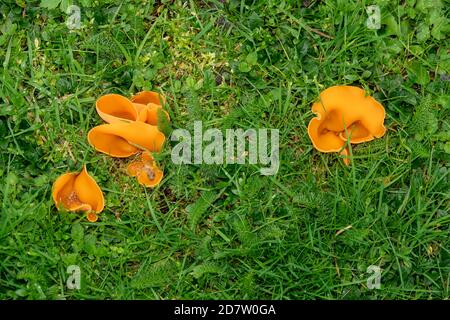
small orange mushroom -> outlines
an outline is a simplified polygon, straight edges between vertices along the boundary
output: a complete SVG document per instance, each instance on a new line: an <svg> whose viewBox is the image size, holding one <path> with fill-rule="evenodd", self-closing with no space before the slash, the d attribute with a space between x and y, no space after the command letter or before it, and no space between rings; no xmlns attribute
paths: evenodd
<svg viewBox="0 0 450 320"><path fill-rule="evenodd" d="M371 96L366 96L365 91L360 88L352 86L333 86L320 93L319 101L312 104L312 112L317 116L309 121L308 130L308 134L315 148L322 152L340 152L344 157L344 162L347 166L350 162L349 155L349 151L346 145L347 141L354 144L370 141L384 135L386 130L384 126L385 112L384 107Z"/></svg>
<svg viewBox="0 0 450 320"><path fill-rule="evenodd" d="M140 160L137 160L129 164L127 168L127 172L130 176L137 177L138 182L142 185L149 187L154 187L160 183L163 177L163 172L157 167L155 162L152 156L149 152L143 152L141 155Z"/></svg>
<svg viewBox="0 0 450 320"><path fill-rule="evenodd" d="M153 125L158 125L158 110L161 109L167 118L167 120L170 120L168 113L164 110L162 108L161 102L165 103L164 97L155 92L147 91L143 91L134 96L130 100L123 96L118 94L108 94L101 97L96 101L96 109L101 118L108 123L141 121Z"/></svg>
<svg viewBox="0 0 450 320"><path fill-rule="evenodd" d="M157 127L143 122L135 121L137 122L118 122L96 126L88 132L88 141L96 150L114 157L127 157L136 153L140 150L147 150L153 152L158 152L160 151L165 140L165 135L159 131Z"/></svg>
<svg viewBox="0 0 450 320"><path fill-rule="evenodd" d="M135 106L138 111L139 115L139 120L153 125L157 125L158 115L158 110L161 109L167 118L167 120L170 120L168 113L162 109L162 105L165 104L165 98L161 95L155 92L149 91L143 91L134 95L131 100Z"/></svg>
<svg viewBox="0 0 450 320"><path fill-rule="evenodd" d="M96 222L98 218L97 213L100 213L104 208L104 199L102 191L96 182L88 173L85 165L84 164L82 171L63 174L54 182L52 190L52 196L56 206L59 209L63 208L69 211L83 211L87 212L87 219L92 222Z"/></svg>
<svg viewBox="0 0 450 320"><path fill-rule="evenodd" d="M168 114L165 110L163 110L161 105L157 105L153 103L149 103L146 105L137 103L133 103L138 112L138 121L140 121L153 125L158 125L158 112L160 109L167 119L167 120L171 120Z"/></svg>

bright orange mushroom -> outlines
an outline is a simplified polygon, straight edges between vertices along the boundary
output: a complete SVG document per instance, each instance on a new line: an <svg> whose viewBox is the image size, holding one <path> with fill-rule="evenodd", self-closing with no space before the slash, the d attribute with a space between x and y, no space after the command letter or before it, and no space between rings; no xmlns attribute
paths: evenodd
<svg viewBox="0 0 450 320"><path fill-rule="evenodd" d="M143 91L134 96L130 100L118 94L107 94L98 99L96 103L96 109L101 118L105 120L108 124L98 126L90 130L88 134L88 141L95 149L99 151L114 157L128 157L142 150L154 152L159 152L165 140L164 134L158 130L157 126L158 122L158 111L163 108L160 103L165 101L163 97L155 92L147 91ZM168 113L164 111L168 119L169 119Z"/></svg>
<svg viewBox="0 0 450 320"><path fill-rule="evenodd" d="M153 125L157 125L158 119L158 110L161 109L169 121L170 119L168 113L162 109L160 102L161 100L164 104L165 99L160 95L155 92L143 91L134 96L130 100L123 96L118 94L108 94L101 97L96 101L96 109L101 118L108 123L141 121Z"/></svg>
<svg viewBox="0 0 450 320"><path fill-rule="evenodd" d="M161 105L157 105L153 103L149 103L146 105L137 103L133 103L133 104L137 110L138 114L138 121L141 121L147 123L151 125L158 125L158 111L160 110L166 116L167 120L171 120L168 114L165 110L163 110Z"/></svg>
<svg viewBox="0 0 450 320"><path fill-rule="evenodd" d="M104 199L102 191L94 179L89 175L85 165L80 173L76 172L68 173L62 175L54 182L52 190L52 196L56 206L59 209L63 208L69 211L83 211L87 212L87 219L92 222L96 222L98 218L97 213L100 213L104 208Z"/></svg>
<svg viewBox="0 0 450 320"><path fill-rule="evenodd" d="M141 155L140 160L137 160L129 164L127 168L127 172L130 176L137 177L138 182L142 185L149 187L154 187L160 183L163 177L163 172L157 167L155 162L152 156L149 152L143 152Z"/></svg>
<svg viewBox="0 0 450 320"><path fill-rule="evenodd" d="M360 88L352 86L334 86L325 90L320 94L319 101L312 104L312 112L317 116L310 121L308 128L308 134L315 148L322 152L340 152L344 157L344 162L347 166L350 162L349 157L349 151L346 145L347 141L354 144L365 142L378 138L384 135L386 130L384 126L385 112L384 108L380 103L370 96L366 96L365 91Z"/></svg>
<svg viewBox="0 0 450 320"><path fill-rule="evenodd" d="M156 104L157 105L161 105L165 103L165 98L161 95L155 92L151 91L141 91L143 92L139 92L132 97L131 100L132 102L146 105L150 103Z"/></svg>
<svg viewBox="0 0 450 320"><path fill-rule="evenodd" d="M130 122L138 120L138 112L135 107L133 103L128 99L118 94L108 94L99 98L96 102L96 109L101 118L108 123L125 122Z"/></svg>
<svg viewBox="0 0 450 320"><path fill-rule="evenodd" d="M131 100L138 111L139 115L139 120L153 125L157 125L158 115L158 110L162 110L169 121L170 119L168 113L162 109L162 104L165 104L165 98L161 95L155 92L149 91L143 91L134 95Z"/></svg>
<svg viewBox="0 0 450 320"><path fill-rule="evenodd" d="M157 127L143 122L135 121L137 122L118 122L96 126L88 132L88 141L96 150L114 157L127 157L132 155L141 150L147 150L153 152L158 152L160 151L165 140L165 135L159 131Z"/></svg>

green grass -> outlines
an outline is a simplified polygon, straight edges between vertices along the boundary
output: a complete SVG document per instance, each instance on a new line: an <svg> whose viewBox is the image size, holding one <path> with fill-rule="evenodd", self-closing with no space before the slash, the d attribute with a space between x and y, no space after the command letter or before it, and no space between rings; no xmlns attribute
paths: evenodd
<svg viewBox="0 0 450 320"><path fill-rule="evenodd" d="M448 1L286 1L100 1L80 0L82 29L69 32L65 23L67 16L57 1L5 1L0 4L0 82L0 190L2 202L0 221L0 299L234 299L448 299L450 278L449 177L450 139L449 116L450 101L448 76L450 72ZM120 93L127 96L144 89L161 91L166 95L173 128L192 128L194 120L202 120L204 128L276 128L280 130L280 170L276 176L261 176L256 165L174 165L170 159L170 142L158 159L166 175L157 189L145 189L124 173L128 160L114 159L94 151L85 139L89 129L102 122L95 111L94 101L105 93ZM305 129L312 116L310 106L322 90L337 83L364 87L386 107L386 136L365 144L353 146L354 164L346 168L337 154L325 154L314 150ZM105 193L106 207L97 223L88 223L83 216L71 213L58 213L51 199L51 184L62 173L80 170L85 163ZM366 28L366 6L379 3L383 17L380 31ZM79 264L82 276L81 290L66 289L66 267ZM382 267L381 290L367 290L367 269L371 264Z"/></svg>

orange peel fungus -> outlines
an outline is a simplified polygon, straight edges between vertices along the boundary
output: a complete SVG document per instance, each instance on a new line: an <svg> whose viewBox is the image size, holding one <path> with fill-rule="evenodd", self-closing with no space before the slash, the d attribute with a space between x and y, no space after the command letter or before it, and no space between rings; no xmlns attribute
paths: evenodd
<svg viewBox="0 0 450 320"><path fill-rule="evenodd" d="M101 97L96 101L96 109L99 116L108 123L98 126L90 130L88 134L88 141L96 150L114 157L128 157L142 151L159 152L164 144L165 138L164 134L160 132L157 126L158 122L158 112L160 109L169 121L170 119L168 113L162 109L161 103L165 102L164 98L156 92L148 91L142 91L132 97L131 100L118 94L108 94Z"/></svg>
<svg viewBox="0 0 450 320"><path fill-rule="evenodd" d="M169 114L162 108L165 103L165 98L161 95L155 92L149 91L142 91L133 96L129 99L118 94L108 94L101 97L96 101L96 110L99 115L107 124L100 125L90 130L88 134L88 141L96 150L111 156L123 158L137 154L141 152L140 160L132 162L127 169L129 175L137 177L139 183L148 187L154 187L159 184L163 177L163 173L157 166L150 152L160 152L165 141L165 135L158 128L159 116L165 117L170 122Z"/></svg>
<svg viewBox="0 0 450 320"><path fill-rule="evenodd" d="M101 212L104 208L104 199L102 191L94 179L88 173L85 164L80 172L76 172L66 173L58 177L56 181L54 182L52 190L52 196L56 206L59 209L63 208L66 210L75 212L78 211L83 211L87 213L87 219L92 222L96 222L98 218L97 214Z"/></svg>
<svg viewBox="0 0 450 320"><path fill-rule="evenodd" d="M165 138L164 134L158 130L156 126L150 125L143 122L136 121L134 122L119 122L100 125L90 130L88 134L88 141L96 150L111 156L114 157L128 157L137 153L141 150L147 150L153 152L159 152L164 144Z"/></svg>
<svg viewBox="0 0 450 320"><path fill-rule="evenodd" d="M98 151L114 157L128 157L141 152L140 160L132 162L127 169L128 174L137 177L139 183L148 187L154 187L162 181L163 173L157 166L150 152L160 152L165 141L165 136L158 128L159 117L163 115L170 122L169 114L161 108L165 101L164 97L155 92L143 91L135 95L130 99L118 94L108 94L101 97L96 101L96 110L99 115L107 124L96 126L88 132L88 143ZM102 191L94 179L89 175L85 165L81 172L74 172L66 173L58 177L52 187L52 197L58 210L63 209L70 211L86 211L88 221L95 222L98 218L97 214L104 210L104 199Z"/></svg>
<svg viewBox="0 0 450 320"><path fill-rule="evenodd" d="M132 162L128 165L127 170L128 175L135 177L137 177L138 182L142 185L153 188L159 184L163 177L163 173L157 166L154 160L152 155L148 152L143 152L140 157L140 159Z"/></svg>
<svg viewBox="0 0 450 320"><path fill-rule="evenodd" d="M168 113L162 109L162 105L165 104L165 98L161 95L155 92L149 91L142 91L131 97L131 101L135 107L138 113L138 120L145 122L152 125L157 125L158 119L158 111L161 110L167 119L170 120Z"/></svg>
<svg viewBox="0 0 450 320"><path fill-rule="evenodd" d="M108 123L129 122L139 121L156 126L158 121L158 110L161 109L161 110L168 120L170 120L168 113L164 110L162 108L161 102L165 104L165 100L162 96L155 92L147 91L143 91L133 96L131 100L119 94L107 94L99 98L96 102L96 111L102 119Z"/></svg>
<svg viewBox="0 0 450 320"><path fill-rule="evenodd" d="M350 163L347 141L354 144L366 142L381 137L385 134L386 130L384 126L385 110L383 106L371 96L367 96L364 90L358 87L350 86L333 86L320 93L319 101L315 102L312 106L312 112L317 116L309 121L308 130L308 134L315 148L322 152L340 152L346 165Z"/></svg>

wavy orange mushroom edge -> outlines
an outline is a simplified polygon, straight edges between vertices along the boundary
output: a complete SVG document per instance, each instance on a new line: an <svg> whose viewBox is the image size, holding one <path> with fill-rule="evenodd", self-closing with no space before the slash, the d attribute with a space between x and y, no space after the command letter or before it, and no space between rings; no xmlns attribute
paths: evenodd
<svg viewBox="0 0 450 320"><path fill-rule="evenodd" d="M98 218L97 214L101 212L104 208L104 199L102 191L94 179L88 174L85 164L81 172L74 172L66 173L58 177L56 181L54 182L52 190L52 196L57 208L75 212L80 211L86 212L87 218L90 222L95 222Z"/></svg>
<svg viewBox="0 0 450 320"><path fill-rule="evenodd" d="M379 102L372 97L367 95L363 89L353 86L333 86L325 90L320 93L319 100L312 105L312 112L317 116L309 121L308 130L308 134L314 146L318 151L325 152L339 152L343 157L344 164L349 165L350 161L349 155L350 153L347 143L358 144L382 137L386 133L386 128L384 127L385 109Z"/></svg>
<svg viewBox="0 0 450 320"><path fill-rule="evenodd" d="M161 108L165 101L163 96L155 92L145 91L138 93L129 99L118 94L108 94L101 97L96 101L96 110L100 117L108 123L93 128L88 133L88 142L96 150L113 157L124 158L141 153L140 160L128 164L127 173L131 176L135 176L140 184L149 187L155 187L160 183L163 177L163 173L157 166L150 152L160 152L165 140L165 136L158 128L158 117L162 115L170 120L168 113ZM58 209L62 207L70 211L86 211L88 221L95 222L98 218L97 214L104 209L104 198L101 190L94 180L88 174L85 165L81 173L67 173L60 176L55 182L53 188L53 199Z"/></svg>

